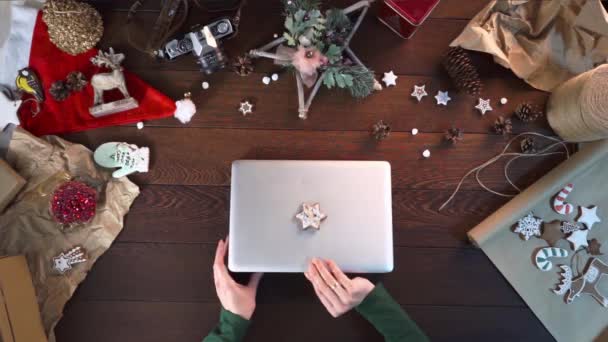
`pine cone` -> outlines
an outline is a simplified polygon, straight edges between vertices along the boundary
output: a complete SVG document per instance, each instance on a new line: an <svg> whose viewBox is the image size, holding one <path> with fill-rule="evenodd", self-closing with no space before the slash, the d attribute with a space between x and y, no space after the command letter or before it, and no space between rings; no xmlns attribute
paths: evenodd
<svg viewBox="0 0 608 342"><path fill-rule="evenodd" d="M50 88L49 91L52 97L57 101L63 101L68 98L69 94L70 96L71 91L68 87L66 82L62 80L53 83Z"/></svg>
<svg viewBox="0 0 608 342"><path fill-rule="evenodd" d="M372 136L378 141L386 139L390 135L391 129L391 127L383 122L383 120L380 120L380 121L373 125L370 134Z"/></svg>
<svg viewBox="0 0 608 342"><path fill-rule="evenodd" d="M535 139L532 137L526 137L521 140L520 144L521 152L524 153L528 154L532 154L537 152Z"/></svg>
<svg viewBox="0 0 608 342"><path fill-rule="evenodd" d="M445 132L444 137L445 140L451 142L453 146L454 145L458 143L459 141L463 140L464 131L462 129L458 128L452 127Z"/></svg>
<svg viewBox="0 0 608 342"><path fill-rule="evenodd" d="M238 56L234 62L233 63L233 69L238 75L242 76L246 76L250 74L254 70L251 59L248 55L244 55L242 56Z"/></svg>
<svg viewBox="0 0 608 342"><path fill-rule="evenodd" d="M81 91L87 84L88 83L83 73L75 71L71 72L70 72L66 78L67 87L72 91Z"/></svg>
<svg viewBox="0 0 608 342"><path fill-rule="evenodd" d="M499 116L497 120L496 120L494 124L494 128L495 132L499 134L506 135L512 133L512 124L511 119L507 118L502 117L504 116Z"/></svg>
<svg viewBox="0 0 608 342"><path fill-rule="evenodd" d="M451 79L455 85L460 91L464 91L470 95L477 96L481 92L482 84L477 69L473 63L467 51L460 47L450 47L444 56L442 62L442 64Z"/></svg>
<svg viewBox="0 0 608 342"><path fill-rule="evenodd" d="M518 119L524 122L531 122L536 120L544 114L540 106L524 102L517 107L514 113Z"/></svg>

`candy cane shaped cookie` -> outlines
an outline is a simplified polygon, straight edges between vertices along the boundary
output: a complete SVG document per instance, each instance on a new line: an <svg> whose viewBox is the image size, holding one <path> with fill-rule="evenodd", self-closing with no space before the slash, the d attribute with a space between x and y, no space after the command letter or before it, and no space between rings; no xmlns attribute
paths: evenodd
<svg viewBox="0 0 608 342"><path fill-rule="evenodd" d="M574 211L574 207L572 204L565 202L567 197L573 188L573 184L567 184L555 197L553 201L553 209L558 213L564 215L568 215Z"/></svg>
<svg viewBox="0 0 608 342"><path fill-rule="evenodd" d="M542 271L549 271L553 265L549 258L553 257L557 257L562 258L568 256L568 251L561 248L547 247L545 248L541 248L535 255L535 262L537 267Z"/></svg>

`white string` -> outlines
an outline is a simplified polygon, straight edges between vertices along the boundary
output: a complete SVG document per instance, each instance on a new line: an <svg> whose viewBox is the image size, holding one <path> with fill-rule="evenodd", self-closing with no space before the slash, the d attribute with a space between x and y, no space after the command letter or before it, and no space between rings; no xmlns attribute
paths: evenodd
<svg viewBox="0 0 608 342"><path fill-rule="evenodd" d="M474 172L476 175L476 180L483 189L491 193L504 197L513 197L516 195L501 193L489 188L483 183L479 177L480 172L487 167L491 165L503 157L508 156L514 156L505 166L504 172L505 178L509 184L519 192L522 190L514 184L508 175L508 170L510 165L513 161L522 157L539 157L558 154L564 154L564 152L546 152L560 145L565 149L566 158L567 160L570 156L568 148L565 142L559 139L534 132L526 132L517 135L509 141L500 153L494 157L478 166L470 170L462 177L457 186L449 198L440 206L439 211L452 201L460 189L465 179ZM557 142L546 147L539 152L535 153L529 153L507 152L512 143L524 135L533 135Z"/></svg>

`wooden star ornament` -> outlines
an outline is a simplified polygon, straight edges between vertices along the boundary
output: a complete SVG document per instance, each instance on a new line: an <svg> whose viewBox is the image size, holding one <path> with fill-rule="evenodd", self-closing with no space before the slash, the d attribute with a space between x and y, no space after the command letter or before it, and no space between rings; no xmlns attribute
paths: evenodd
<svg viewBox="0 0 608 342"><path fill-rule="evenodd" d="M420 86L416 85L414 85L414 89L412 93L411 92L411 96L416 98L419 103L421 101L423 97L428 95L425 89L426 84L425 86L424 84Z"/></svg>
<svg viewBox="0 0 608 342"><path fill-rule="evenodd" d="M304 203L302 205L302 212L298 213L296 217L301 223L303 229L305 230L311 227L319 231L321 224L321 222L327 218L327 215L323 213L320 209L320 204L316 203L312 204Z"/></svg>
<svg viewBox="0 0 608 342"><path fill-rule="evenodd" d="M248 101L249 100L245 100L240 103L239 111L242 113L243 116L253 113L253 104Z"/></svg>
<svg viewBox="0 0 608 342"><path fill-rule="evenodd" d="M481 98L479 98L479 100L478 104L474 107L480 111L481 115L485 115L487 111L492 111L492 108L490 104L490 99L485 100Z"/></svg>

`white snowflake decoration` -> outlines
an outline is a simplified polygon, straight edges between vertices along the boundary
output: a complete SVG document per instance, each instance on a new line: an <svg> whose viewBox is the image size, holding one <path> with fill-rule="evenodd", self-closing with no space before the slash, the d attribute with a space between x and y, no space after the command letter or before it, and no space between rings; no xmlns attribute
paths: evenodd
<svg viewBox="0 0 608 342"><path fill-rule="evenodd" d="M396 76L392 70L389 72L385 72L382 80L385 84L387 87L392 86L396 86L396 81L398 77L399 76Z"/></svg>
<svg viewBox="0 0 608 342"><path fill-rule="evenodd" d="M452 100L451 99L449 96L447 91L443 92L444 91L438 91L437 95L435 97L437 104L438 105L442 105L447 106L448 101Z"/></svg>
<svg viewBox="0 0 608 342"><path fill-rule="evenodd" d="M518 233L527 241L532 236L540 236L541 234L540 228L542 223L542 219L537 218L531 213L530 213L519 220L516 228L513 232Z"/></svg>

